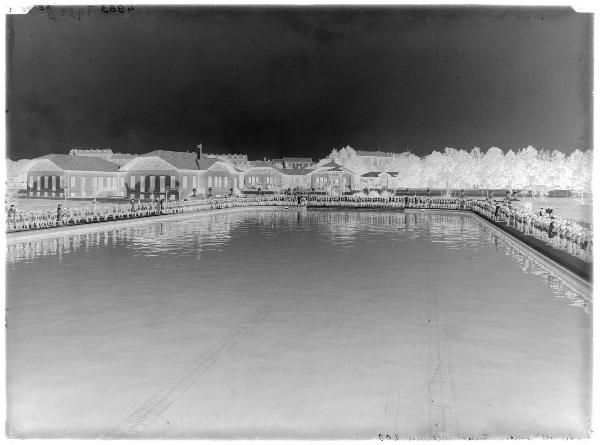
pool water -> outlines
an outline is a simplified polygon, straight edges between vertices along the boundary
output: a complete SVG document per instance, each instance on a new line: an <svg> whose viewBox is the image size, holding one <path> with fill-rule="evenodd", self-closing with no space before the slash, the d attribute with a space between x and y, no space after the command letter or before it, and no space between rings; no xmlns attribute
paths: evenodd
<svg viewBox="0 0 600 445"><path fill-rule="evenodd" d="M377 438L428 438L585 437L590 431L591 389L591 298L589 289L474 216L467 213L256 209L224 211L161 222L136 222L114 231L85 232L39 240L7 241L7 431L11 437L146 438Z"/></svg>

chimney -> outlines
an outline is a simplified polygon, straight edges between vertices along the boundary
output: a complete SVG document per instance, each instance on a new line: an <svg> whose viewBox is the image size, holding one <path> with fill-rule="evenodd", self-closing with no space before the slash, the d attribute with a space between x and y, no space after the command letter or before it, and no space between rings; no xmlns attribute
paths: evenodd
<svg viewBox="0 0 600 445"><path fill-rule="evenodd" d="M201 159L203 154L202 151L202 144L198 144L197 147L197 158L200 159Z"/></svg>

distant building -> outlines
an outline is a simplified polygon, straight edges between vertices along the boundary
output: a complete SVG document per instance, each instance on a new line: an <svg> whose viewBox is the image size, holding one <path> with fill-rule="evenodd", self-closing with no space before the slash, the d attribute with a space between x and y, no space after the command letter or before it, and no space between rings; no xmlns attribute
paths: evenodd
<svg viewBox="0 0 600 445"><path fill-rule="evenodd" d="M372 171L361 175L360 180L361 188L374 189L396 189L400 187L399 180L399 172L386 172Z"/></svg>
<svg viewBox="0 0 600 445"><path fill-rule="evenodd" d="M224 161L229 162L236 167L242 167L247 166L249 162L247 154L208 154L208 153L201 156L208 159L215 159Z"/></svg>
<svg viewBox="0 0 600 445"><path fill-rule="evenodd" d="M276 159L272 159L270 162L274 167L279 168L284 168L284 159L282 158L278 158Z"/></svg>
<svg viewBox="0 0 600 445"><path fill-rule="evenodd" d="M376 151L356 150L356 154L372 169L376 169L377 167L381 168L381 162L393 157L394 153L383 152L378 150Z"/></svg>
<svg viewBox="0 0 600 445"><path fill-rule="evenodd" d="M112 149L71 149L68 155L75 156L87 156L100 157L105 158L110 157L114 154Z"/></svg>
<svg viewBox="0 0 600 445"><path fill-rule="evenodd" d="M365 158L387 158L391 157L395 154L390 152L375 151L357 150L356 153L359 156Z"/></svg>
<svg viewBox="0 0 600 445"><path fill-rule="evenodd" d="M311 158L288 157L284 157L282 160L283 168L288 169L310 169L315 167L315 164Z"/></svg>

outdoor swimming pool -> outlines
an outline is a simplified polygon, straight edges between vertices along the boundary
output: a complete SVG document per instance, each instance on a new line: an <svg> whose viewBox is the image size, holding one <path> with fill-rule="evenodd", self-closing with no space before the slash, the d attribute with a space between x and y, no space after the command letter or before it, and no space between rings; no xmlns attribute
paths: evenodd
<svg viewBox="0 0 600 445"><path fill-rule="evenodd" d="M381 434L396 438L473 437L586 436L590 428L591 392L591 295L585 285L557 270L472 215L439 211L421 212L302 210L294 209L236 210L182 217L180 221L140 223L102 232L79 231L74 235L7 243L7 360L8 432L15 437L250 438L374 438Z"/></svg>

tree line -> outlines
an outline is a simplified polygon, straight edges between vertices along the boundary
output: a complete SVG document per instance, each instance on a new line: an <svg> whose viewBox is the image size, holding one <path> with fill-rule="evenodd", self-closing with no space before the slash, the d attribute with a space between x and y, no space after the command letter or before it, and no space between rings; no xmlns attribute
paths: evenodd
<svg viewBox="0 0 600 445"><path fill-rule="evenodd" d="M327 158L359 174L375 171L384 172L399 172L400 187L415 188L437 188L466 189L483 188L516 190L529 189L542 191L559 189L580 192L591 192L592 182L592 150L583 151L575 150L568 156L558 150L538 150L531 146L516 151L508 150L505 154L499 147L493 147L484 152L477 147L469 151L446 148L443 152L435 151L425 156L421 157L409 152L395 153L388 157L379 157L373 160L358 155L352 147L348 146L338 150L334 148Z"/></svg>

